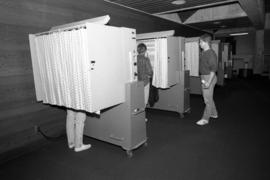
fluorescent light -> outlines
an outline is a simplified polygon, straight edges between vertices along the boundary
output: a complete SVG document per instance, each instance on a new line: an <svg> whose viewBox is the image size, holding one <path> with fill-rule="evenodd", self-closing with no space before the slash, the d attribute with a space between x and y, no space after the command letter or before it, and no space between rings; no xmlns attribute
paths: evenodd
<svg viewBox="0 0 270 180"><path fill-rule="evenodd" d="M249 32L246 32L242 33L235 33L229 35L231 36L236 36L247 35L248 33Z"/></svg>
<svg viewBox="0 0 270 180"><path fill-rule="evenodd" d="M172 1L171 4L177 5L181 5L186 3L186 1L184 0L174 0L176 1Z"/></svg>

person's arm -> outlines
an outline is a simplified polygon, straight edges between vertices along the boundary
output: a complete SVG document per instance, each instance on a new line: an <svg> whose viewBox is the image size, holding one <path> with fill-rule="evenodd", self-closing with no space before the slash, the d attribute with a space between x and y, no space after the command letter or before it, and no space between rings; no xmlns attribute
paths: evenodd
<svg viewBox="0 0 270 180"><path fill-rule="evenodd" d="M218 64L217 60L217 56L214 52L210 55L209 59L209 63L210 67L209 66L210 70L210 77L204 84L206 88L208 88L212 82L214 78L215 74L216 70L217 72Z"/></svg>
<svg viewBox="0 0 270 180"><path fill-rule="evenodd" d="M214 80L215 72L211 71L210 73L210 77L209 80L204 83L205 88L208 88L212 82L213 78Z"/></svg>
<svg viewBox="0 0 270 180"><path fill-rule="evenodd" d="M153 72L152 67L150 61L149 57L148 59L147 57L146 64L147 74L150 78L151 77L153 76Z"/></svg>

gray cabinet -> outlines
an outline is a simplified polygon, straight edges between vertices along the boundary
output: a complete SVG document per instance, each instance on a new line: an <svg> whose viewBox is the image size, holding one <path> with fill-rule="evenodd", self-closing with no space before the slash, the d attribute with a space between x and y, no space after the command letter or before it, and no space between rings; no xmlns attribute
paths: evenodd
<svg viewBox="0 0 270 180"><path fill-rule="evenodd" d="M189 71L180 71L180 100L183 99L180 104L179 108L179 112L181 115L181 116L186 112L190 112L190 86Z"/></svg>
<svg viewBox="0 0 270 180"><path fill-rule="evenodd" d="M146 143L147 139L146 130L145 114L144 101L144 89L143 82L133 82L131 83L127 83L125 87L126 92L125 95L126 101L118 105L102 110L100 116L88 114L85 124L84 134L91 137L114 144L120 146L127 151L128 155L131 156L132 154L132 150Z"/></svg>
<svg viewBox="0 0 270 180"><path fill-rule="evenodd" d="M156 102L152 108L157 109L170 111L174 111L179 113L182 118L183 114L190 111L190 95L189 78L185 78L185 77L189 77L189 71L180 71L179 74L179 83L167 89L159 89L158 91L159 95L159 99L158 102Z"/></svg>

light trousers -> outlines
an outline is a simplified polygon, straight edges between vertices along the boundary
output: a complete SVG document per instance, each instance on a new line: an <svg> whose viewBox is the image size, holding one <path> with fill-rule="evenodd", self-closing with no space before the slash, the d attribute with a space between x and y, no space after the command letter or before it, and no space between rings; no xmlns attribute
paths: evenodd
<svg viewBox="0 0 270 180"><path fill-rule="evenodd" d="M144 86L144 93L145 107L147 105L149 97L150 85L150 83L148 83L148 84Z"/></svg>
<svg viewBox="0 0 270 180"><path fill-rule="evenodd" d="M75 148L78 148L82 146L83 144L83 135L84 125L86 118L86 113L84 112L77 112L69 109L67 110L66 125L66 130L68 142L69 146L75 145Z"/></svg>
<svg viewBox="0 0 270 180"><path fill-rule="evenodd" d="M217 83L217 79L216 74L213 79L208 88L204 88L202 84L202 93L205 105L204 113L203 114L202 119L209 120L210 117L213 116L218 116L218 112L217 112L215 104L213 99L214 91L215 84ZM210 75L203 75L202 74L201 79L204 80L208 82Z"/></svg>

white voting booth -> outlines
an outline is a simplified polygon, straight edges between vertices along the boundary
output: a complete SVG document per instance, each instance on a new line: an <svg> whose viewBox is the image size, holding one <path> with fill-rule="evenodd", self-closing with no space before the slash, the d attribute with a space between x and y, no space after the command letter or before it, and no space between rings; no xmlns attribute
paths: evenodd
<svg viewBox="0 0 270 180"><path fill-rule="evenodd" d="M224 84L224 61L222 49L222 44L220 40L212 40L211 43L211 48L213 49L217 56L218 62L217 79L217 85L223 86Z"/></svg>
<svg viewBox="0 0 270 180"><path fill-rule="evenodd" d="M189 70L190 72L190 93L193 94L201 94L201 80L199 74L199 64L200 52L199 41L199 37L194 37L190 38L186 38L185 41L185 58L186 70Z"/></svg>
<svg viewBox="0 0 270 180"><path fill-rule="evenodd" d="M152 85L158 89L159 99L151 108L172 111L178 112L182 117L184 112L188 112L190 110L189 99L189 72L184 70L184 38L174 36L174 30L169 31L153 32L151 33L137 34L137 45L140 43L144 43L147 47L147 56L149 57L151 64L153 68L153 74Z"/></svg>
<svg viewBox="0 0 270 180"><path fill-rule="evenodd" d="M228 78L228 79L232 78L232 52L230 43L222 43L222 61L224 65L223 64L224 74L224 78Z"/></svg>
<svg viewBox="0 0 270 180"><path fill-rule="evenodd" d="M105 16L53 27L50 31L29 35L32 63L37 100L47 104L50 104L88 112L85 124L85 135L118 145L127 150L128 155L132 155L132 149L136 148L146 142L146 137L145 116L143 98L143 83L137 82L136 51L136 30L128 28L108 26L104 25L110 20L109 16ZM100 115L92 115L96 113Z"/></svg>
<svg viewBox="0 0 270 180"><path fill-rule="evenodd" d="M186 38L185 43L185 48L186 54L185 52L186 58L186 69L190 71L190 93L193 94L200 94L202 93L201 88L201 80L199 74L199 64L200 54L199 37L193 37L191 38ZM221 44L219 40L214 40L212 41L211 42L211 47L217 55L218 61L218 65L217 80L218 78L217 84L219 85L223 85L224 83L224 65L223 61L221 48Z"/></svg>

